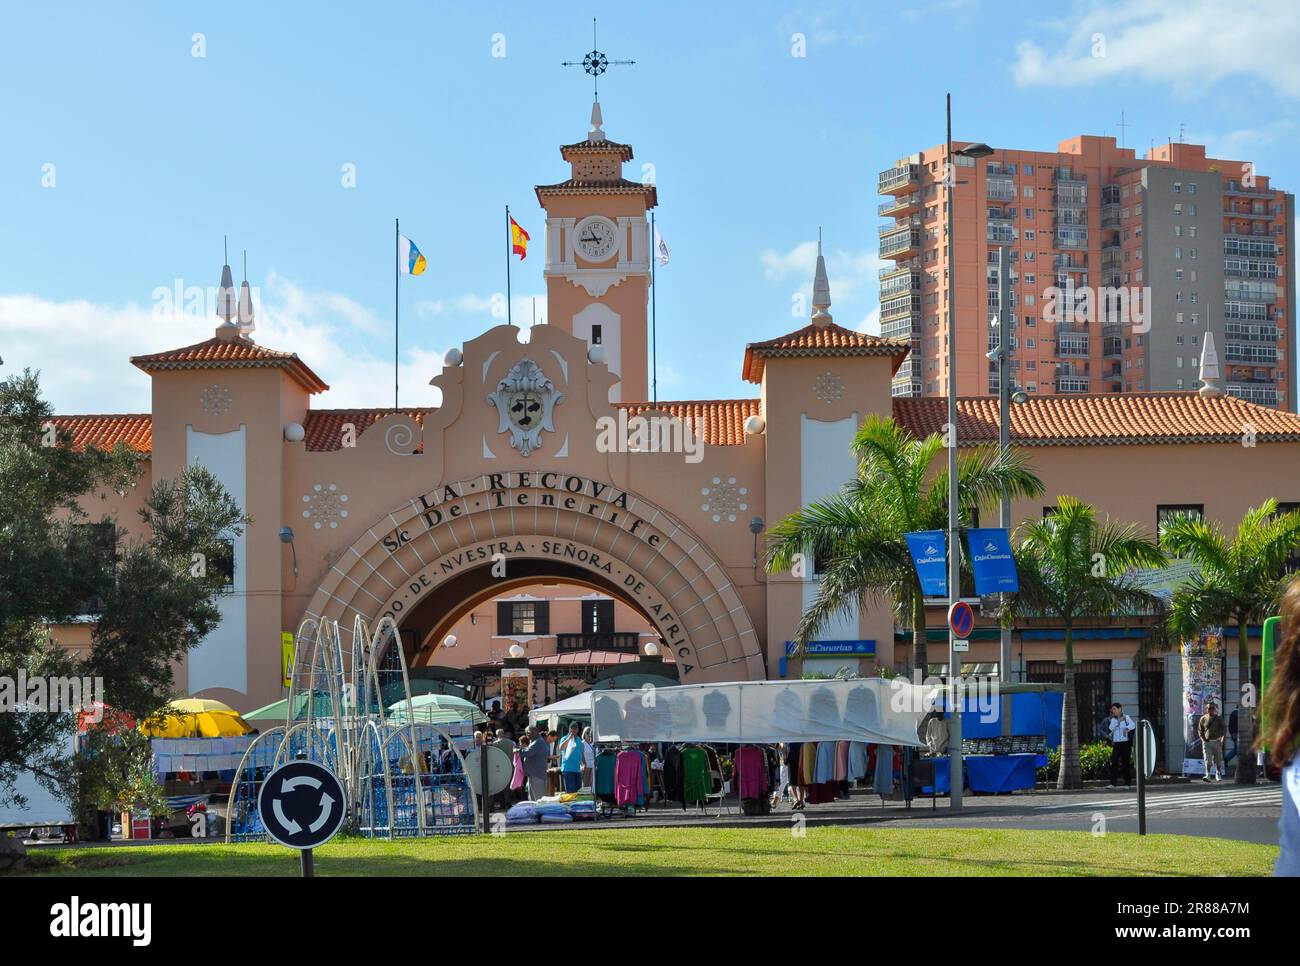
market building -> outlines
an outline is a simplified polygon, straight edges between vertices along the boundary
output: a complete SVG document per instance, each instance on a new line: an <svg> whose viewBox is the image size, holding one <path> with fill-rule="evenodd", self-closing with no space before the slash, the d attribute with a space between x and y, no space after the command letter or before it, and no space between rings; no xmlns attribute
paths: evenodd
<svg viewBox="0 0 1300 966"><path fill-rule="evenodd" d="M59 416L77 445L126 443L149 455L141 485L129 494L100 493L85 503L94 520L106 514L130 531L146 485L197 461L211 469L254 520L233 542L230 592L220 602L224 620L177 668L178 690L248 709L282 698L281 636L307 618L337 618L346 641L354 616L395 618L412 668L506 664L512 644L540 668L575 650L644 656L647 642L683 684L830 674L842 666L866 675L905 664L909 642L884 600L847 612L800 658L788 646L802 611L817 589L816 575L766 574L761 563L766 529L797 508L833 492L856 473L849 441L869 414L889 414L918 435L943 429L945 400L892 397L891 386L912 345L836 325L820 256L809 324L746 346L739 364L756 393L750 398L648 402L647 302L651 254L646 213L658 202L657 189L622 177L633 147L607 139L596 116L587 138L560 148L569 177L535 189L546 211L547 326L495 326L451 352L431 381L443 394L436 409L313 409L327 380L287 346L260 346L227 317L209 340L130 359L152 382L151 413ZM1300 416L1208 391L1043 395L1013 408L1012 437L1047 485L1043 500L1015 504L1016 521L1039 516L1058 494L1070 494L1154 531L1161 514L1190 507L1228 527L1268 496L1300 506ZM1120 619L1085 630L1075 646L1093 705L1112 696L1151 718L1178 713L1177 655L1155 655L1147 665L1133 663L1145 631L1140 621ZM973 634L968 662L1014 681L1059 676L1059 628L1018 628L1011 667L1002 668L991 623ZM997 441L996 399L979 396L959 400L961 446ZM55 628L66 646L85 647L88 624ZM537 620L571 606L580 623L562 628ZM1224 695L1237 694L1235 656L1228 655ZM1167 733L1169 758L1181 758L1180 730Z"/></svg>

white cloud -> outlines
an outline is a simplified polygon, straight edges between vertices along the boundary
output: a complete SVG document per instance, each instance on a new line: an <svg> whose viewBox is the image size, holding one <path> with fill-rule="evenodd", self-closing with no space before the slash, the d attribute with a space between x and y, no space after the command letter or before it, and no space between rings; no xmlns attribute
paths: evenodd
<svg viewBox="0 0 1300 966"><path fill-rule="evenodd" d="M149 412L151 407L149 377L129 364L129 357L194 344L212 336L217 321L213 313L202 311L167 313L133 302L122 305L102 305L83 300L56 301L29 294L0 295L0 374L28 368L41 369L43 393L59 413ZM272 272L255 303L257 316L254 340L270 348L296 352L332 389L313 398L313 407L324 408L391 406L392 362L391 326L363 305L340 293L309 291ZM426 383L440 369L443 352L428 344L405 344L399 370L403 406L431 406L440 403L440 392Z"/></svg>
<svg viewBox="0 0 1300 966"><path fill-rule="evenodd" d="M1300 6L1224 0L1125 0L1114 3L1096 4L1067 20L1059 20L1049 27L1065 37L1051 49L1029 39L1018 44L1014 75L1020 85L1073 86L1120 78L1164 83L1189 97L1230 76L1252 77L1289 96L1300 96L1300 62L1293 54L1300 42Z"/></svg>
<svg viewBox="0 0 1300 966"><path fill-rule="evenodd" d="M879 258L875 250L858 251L835 250L826 254L828 280L832 302L832 316L836 306L849 307L872 303L878 299L878 270L889 262ZM816 265L817 245L815 241L802 242L783 252L770 249L763 250L759 256L765 276L771 283L793 281L797 284L794 293L802 293L805 305L811 305L812 284Z"/></svg>

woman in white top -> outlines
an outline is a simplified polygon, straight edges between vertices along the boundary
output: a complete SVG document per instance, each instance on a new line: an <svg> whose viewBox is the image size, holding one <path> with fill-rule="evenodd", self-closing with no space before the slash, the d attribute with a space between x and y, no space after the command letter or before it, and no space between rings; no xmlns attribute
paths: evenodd
<svg viewBox="0 0 1300 966"><path fill-rule="evenodd" d="M581 733L583 760L583 783L584 787L594 788L595 751L593 743L593 733L592 728L588 726Z"/></svg>

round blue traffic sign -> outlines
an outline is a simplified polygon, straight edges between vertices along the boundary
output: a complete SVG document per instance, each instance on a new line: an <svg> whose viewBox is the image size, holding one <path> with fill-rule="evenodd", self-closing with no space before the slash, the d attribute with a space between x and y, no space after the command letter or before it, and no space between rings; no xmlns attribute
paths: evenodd
<svg viewBox="0 0 1300 966"><path fill-rule="evenodd" d="M263 782L258 794L258 811L267 834L278 843L296 849L311 849L322 845L335 835L343 824L347 810L346 794L337 776L328 768L316 762L300 760L289 762L272 771Z"/></svg>
<svg viewBox="0 0 1300 966"><path fill-rule="evenodd" d="M950 606L948 614L948 622L951 629L957 638L963 639L967 638L973 629L975 617L970 605L963 601L957 601Z"/></svg>

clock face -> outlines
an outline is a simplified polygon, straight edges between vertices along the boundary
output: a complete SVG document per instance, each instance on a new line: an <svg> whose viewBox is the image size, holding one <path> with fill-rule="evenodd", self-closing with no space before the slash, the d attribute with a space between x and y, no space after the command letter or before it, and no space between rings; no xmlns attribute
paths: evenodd
<svg viewBox="0 0 1300 966"><path fill-rule="evenodd" d="M600 262L609 258L616 248L616 231L613 225L603 220L591 219L580 225L577 230L577 250L588 261Z"/></svg>

